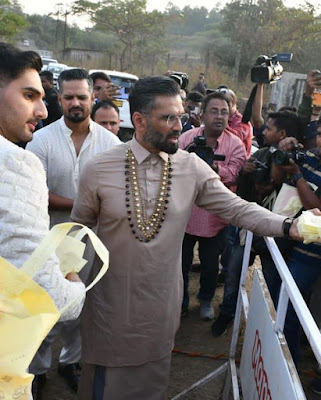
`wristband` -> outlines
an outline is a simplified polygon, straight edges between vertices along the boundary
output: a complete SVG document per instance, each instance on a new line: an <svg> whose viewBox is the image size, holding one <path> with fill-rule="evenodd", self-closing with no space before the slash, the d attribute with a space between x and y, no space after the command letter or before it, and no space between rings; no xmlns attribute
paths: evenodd
<svg viewBox="0 0 321 400"><path fill-rule="evenodd" d="M294 220L291 218L286 218L283 223L283 234L285 238L290 238L290 229L292 225Z"/></svg>
<svg viewBox="0 0 321 400"><path fill-rule="evenodd" d="M296 186L298 180L302 178L303 178L303 177L302 173L298 173L293 175L292 176L290 180L290 181L293 186Z"/></svg>

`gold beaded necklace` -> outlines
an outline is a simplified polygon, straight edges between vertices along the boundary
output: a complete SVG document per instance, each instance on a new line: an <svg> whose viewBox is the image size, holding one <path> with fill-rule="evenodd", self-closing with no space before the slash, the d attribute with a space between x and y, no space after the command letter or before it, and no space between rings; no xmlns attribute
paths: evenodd
<svg viewBox="0 0 321 400"><path fill-rule="evenodd" d="M145 203L139 180L138 171L138 163L131 149L128 149L126 153L125 171L126 181L126 202L127 216L131 230L137 240L141 242L148 242L156 237L160 230L165 219L165 215L168 207L168 200L170 189L172 174L171 175L172 170L170 156L167 162L163 161L161 176L161 180L155 205L152 215L148 219L146 212ZM130 204L130 194L132 200L136 223L139 233L136 231Z"/></svg>

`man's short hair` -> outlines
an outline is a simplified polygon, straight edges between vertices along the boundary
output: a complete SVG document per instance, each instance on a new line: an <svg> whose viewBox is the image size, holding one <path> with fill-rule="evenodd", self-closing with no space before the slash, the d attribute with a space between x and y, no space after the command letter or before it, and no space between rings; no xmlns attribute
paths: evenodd
<svg viewBox="0 0 321 400"><path fill-rule="evenodd" d="M0 42L0 87L4 86L8 84L13 80L18 78L28 69L35 69L39 73L43 65L41 58L37 52L31 51L22 51L16 48L12 45L7 43Z"/></svg>
<svg viewBox="0 0 321 400"><path fill-rule="evenodd" d="M103 80L109 83L113 81L111 79L106 73L102 72L95 72L89 75L92 80L94 84L96 80L99 79Z"/></svg>
<svg viewBox="0 0 321 400"><path fill-rule="evenodd" d="M234 91L227 86L225 85L220 85L216 90L219 92L225 93L227 96L231 98L231 102L235 104L237 103L237 97Z"/></svg>
<svg viewBox="0 0 321 400"><path fill-rule="evenodd" d="M202 102L204 100L204 96L199 92L197 91L193 91L188 94L187 99L188 100L195 102Z"/></svg>
<svg viewBox="0 0 321 400"><path fill-rule="evenodd" d="M39 73L40 77L44 77L46 79L52 84L53 84L53 73L51 71L45 70L46 71L42 71Z"/></svg>
<svg viewBox="0 0 321 400"><path fill-rule="evenodd" d="M148 77L142 78L137 81L129 96L131 118L134 112L147 113L151 113L149 112L157 106L155 100L157 96L168 96L166 97L180 96L180 87L174 80L169 77L165 76L150 76Z"/></svg>
<svg viewBox="0 0 321 400"><path fill-rule="evenodd" d="M278 112L289 111L295 113L297 113L297 108L293 106L285 106L281 107L279 110L278 108Z"/></svg>
<svg viewBox="0 0 321 400"><path fill-rule="evenodd" d="M114 108L118 115L118 117L120 113L119 108L115 105L113 101L109 99L104 100L106 101L100 102L96 102L93 107L92 110L91 115L91 119L95 120L94 119L96 112L101 108L105 109Z"/></svg>
<svg viewBox="0 0 321 400"><path fill-rule="evenodd" d="M62 84L64 81L81 80L87 80L90 91L94 90L93 89L93 82L88 73L86 70L79 68L75 68L73 69L68 69L61 72L58 78L58 84L60 94L62 91Z"/></svg>
<svg viewBox="0 0 321 400"><path fill-rule="evenodd" d="M230 106L231 99L226 93L220 92L212 92L205 96L202 105L202 111L205 112L208 104L212 99L219 99L224 101Z"/></svg>
<svg viewBox="0 0 321 400"><path fill-rule="evenodd" d="M296 138L300 138L302 134L302 130L303 128L302 123L299 117L295 113L290 111L285 110L281 111L273 112L268 114L268 118L273 120L274 124L278 130L285 130L287 136L291 136Z"/></svg>

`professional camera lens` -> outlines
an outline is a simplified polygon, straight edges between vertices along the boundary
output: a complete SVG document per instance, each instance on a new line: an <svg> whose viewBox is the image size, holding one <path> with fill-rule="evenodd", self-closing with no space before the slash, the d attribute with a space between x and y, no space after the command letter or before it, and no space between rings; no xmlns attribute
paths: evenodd
<svg viewBox="0 0 321 400"><path fill-rule="evenodd" d="M276 150L272 155L272 157L274 164L279 165L287 165L289 164L290 156L288 152L281 150Z"/></svg>

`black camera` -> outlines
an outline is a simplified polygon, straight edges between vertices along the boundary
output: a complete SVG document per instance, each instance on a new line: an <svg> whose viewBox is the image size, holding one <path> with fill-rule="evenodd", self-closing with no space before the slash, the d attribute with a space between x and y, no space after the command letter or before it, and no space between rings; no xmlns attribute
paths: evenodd
<svg viewBox="0 0 321 400"><path fill-rule="evenodd" d="M263 184L270 181L270 170L269 165L258 160L254 160L252 164L256 165L256 169L252 171L254 182L257 183Z"/></svg>
<svg viewBox="0 0 321 400"><path fill-rule="evenodd" d="M259 56L256 61L255 65L251 69L251 81L254 83L274 83L282 77L283 68L279 61L287 62L291 61L292 57L292 53L280 53L270 57L263 55Z"/></svg>
<svg viewBox="0 0 321 400"><path fill-rule="evenodd" d="M202 136L198 136L194 137L194 139L193 143L188 146L187 146L186 150L191 153L195 153L207 163L212 166L213 161L225 161L225 155L217 154L214 153L212 148L209 146L207 146L207 143L206 138L203 134Z"/></svg>
<svg viewBox="0 0 321 400"><path fill-rule="evenodd" d="M297 147L296 147L291 151L275 150L272 155L272 159L274 163L274 164L282 166L289 165L291 159L297 164L301 166L305 162L306 158L306 154Z"/></svg>
<svg viewBox="0 0 321 400"><path fill-rule="evenodd" d="M185 90L187 87L189 82L189 78L187 74L183 72L180 72L172 71L169 77L178 83L181 88L181 89Z"/></svg>

